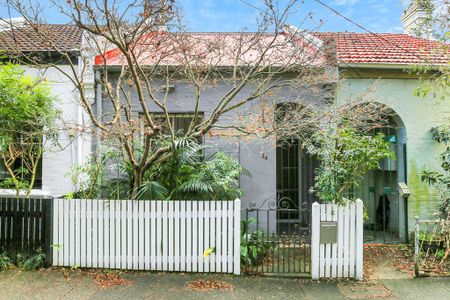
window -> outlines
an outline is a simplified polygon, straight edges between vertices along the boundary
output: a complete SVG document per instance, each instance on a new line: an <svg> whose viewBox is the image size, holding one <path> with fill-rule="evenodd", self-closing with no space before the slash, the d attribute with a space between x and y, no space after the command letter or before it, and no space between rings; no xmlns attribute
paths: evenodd
<svg viewBox="0 0 450 300"><path fill-rule="evenodd" d="M194 117L194 113L169 113L170 122L173 127L174 131L177 136L181 136L185 134L189 129L189 127ZM166 118L165 114L161 113L151 113L154 119L157 124L162 126L164 134L169 134L167 124ZM199 124L203 121L204 115L203 113L198 113L195 123Z"/></svg>

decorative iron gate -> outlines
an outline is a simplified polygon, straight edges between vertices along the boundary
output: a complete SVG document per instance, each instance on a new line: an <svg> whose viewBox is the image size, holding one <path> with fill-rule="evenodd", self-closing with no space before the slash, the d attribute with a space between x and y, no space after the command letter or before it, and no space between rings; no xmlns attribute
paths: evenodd
<svg viewBox="0 0 450 300"><path fill-rule="evenodd" d="M243 271L247 273L267 275L306 276L310 277L311 237L310 224L301 217L311 212L306 202L302 207L298 207L297 203L289 198L281 198L276 200L266 201L258 207L253 203L243 210L244 214L244 219L241 226L241 251Z"/></svg>

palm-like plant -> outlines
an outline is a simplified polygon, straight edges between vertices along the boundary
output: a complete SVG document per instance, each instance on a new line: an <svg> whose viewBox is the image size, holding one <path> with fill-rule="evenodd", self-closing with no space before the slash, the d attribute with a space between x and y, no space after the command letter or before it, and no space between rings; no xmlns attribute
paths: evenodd
<svg viewBox="0 0 450 300"><path fill-rule="evenodd" d="M190 172L184 177L182 181L173 192L180 195L197 196L201 199L223 200L232 199L242 196L242 191L237 188L239 183L239 178L241 174L250 175L248 171L241 166L238 161L222 152L216 152L208 158L199 162L194 165L194 172Z"/></svg>
<svg viewBox="0 0 450 300"><path fill-rule="evenodd" d="M180 146L175 151L173 156L169 159L156 165L150 171L145 174L145 180L139 191L139 199L177 199L185 200L189 199L212 200L231 200L241 196L243 192L238 188L239 178L241 174L250 175L248 171L241 166L238 161L222 152L217 152L207 156L204 155L206 147L195 143L185 143L179 142Z"/></svg>

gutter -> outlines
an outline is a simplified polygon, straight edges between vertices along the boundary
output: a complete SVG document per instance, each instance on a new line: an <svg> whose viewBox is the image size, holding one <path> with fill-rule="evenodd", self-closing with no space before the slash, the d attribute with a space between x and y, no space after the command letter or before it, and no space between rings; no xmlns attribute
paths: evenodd
<svg viewBox="0 0 450 300"><path fill-rule="evenodd" d="M427 66L429 65L421 64L390 64L368 63L343 63L341 62L338 64L340 69L348 68L369 69L384 69L389 70L387 69L396 70L410 70L417 66ZM440 64L442 65L432 65L430 66L437 69L440 67L445 66L445 64Z"/></svg>

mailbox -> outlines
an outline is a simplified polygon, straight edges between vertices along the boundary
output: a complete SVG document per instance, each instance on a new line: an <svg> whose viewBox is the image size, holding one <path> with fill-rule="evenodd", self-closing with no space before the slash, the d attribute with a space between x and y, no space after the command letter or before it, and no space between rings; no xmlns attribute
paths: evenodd
<svg viewBox="0 0 450 300"><path fill-rule="evenodd" d="M411 192L410 189L405 182L399 182L398 184L401 197L406 199L410 196Z"/></svg>
<svg viewBox="0 0 450 300"><path fill-rule="evenodd" d="M320 226L320 243L323 244L337 243L337 222L335 221L321 221Z"/></svg>

